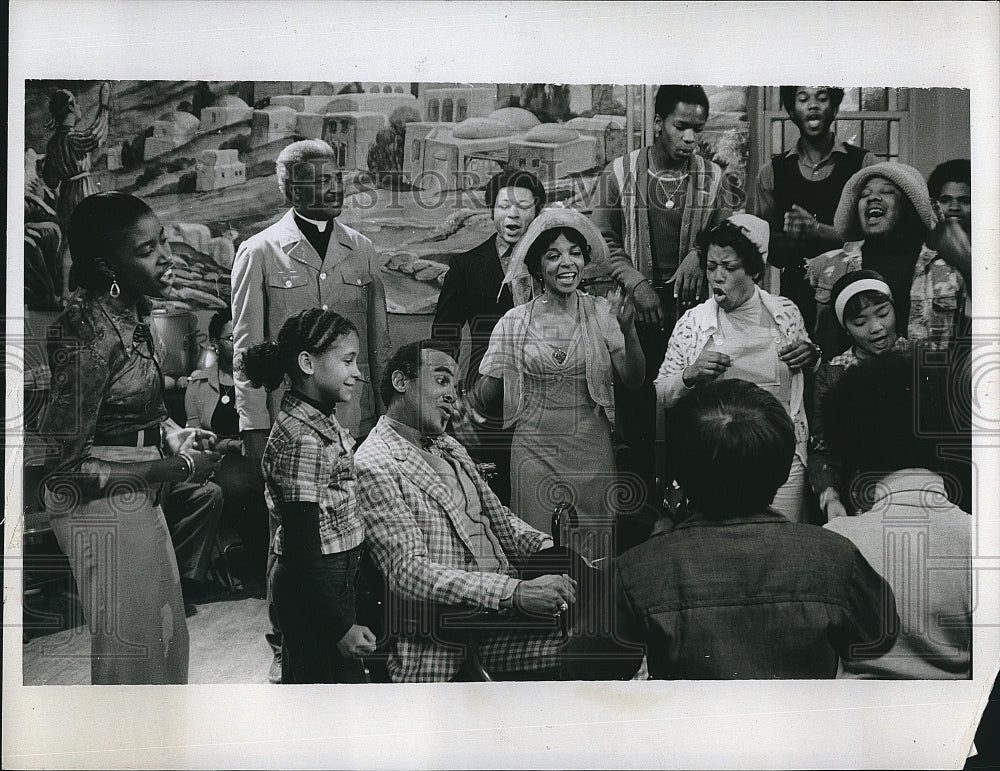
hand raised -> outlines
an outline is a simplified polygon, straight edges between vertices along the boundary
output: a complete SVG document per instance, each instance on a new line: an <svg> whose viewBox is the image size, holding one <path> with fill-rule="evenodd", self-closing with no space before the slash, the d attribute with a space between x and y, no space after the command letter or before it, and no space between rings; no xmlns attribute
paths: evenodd
<svg viewBox="0 0 1000 771"><path fill-rule="evenodd" d="M691 388L710 383L719 377L730 367L732 362L729 355L717 350L708 350L708 346L705 346L695 361L683 371L682 378L685 386Z"/></svg>
<svg viewBox="0 0 1000 771"><path fill-rule="evenodd" d="M815 234L817 226L817 220L815 216L800 206L795 204L791 210L784 215L783 228L786 234L794 236L807 236Z"/></svg>
<svg viewBox="0 0 1000 771"><path fill-rule="evenodd" d="M616 318L621 329L626 332L633 325L637 312L633 298L633 293L625 291L622 287L618 287L615 293L609 297L616 313Z"/></svg>

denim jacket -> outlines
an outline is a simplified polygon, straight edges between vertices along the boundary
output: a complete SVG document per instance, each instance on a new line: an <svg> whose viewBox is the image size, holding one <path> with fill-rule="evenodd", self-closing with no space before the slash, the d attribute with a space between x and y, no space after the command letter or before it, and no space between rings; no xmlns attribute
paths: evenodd
<svg viewBox="0 0 1000 771"><path fill-rule="evenodd" d="M830 531L804 524L793 523L770 509L752 516L714 521L696 515L624 554L616 563L616 604L612 609L615 625L610 634L580 634L570 640L568 674L581 679L628 679L637 671L645 651L651 679L712 679L835 678L839 660L878 655L893 646L899 622L892 590L847 538L829 538Z"/></svg>

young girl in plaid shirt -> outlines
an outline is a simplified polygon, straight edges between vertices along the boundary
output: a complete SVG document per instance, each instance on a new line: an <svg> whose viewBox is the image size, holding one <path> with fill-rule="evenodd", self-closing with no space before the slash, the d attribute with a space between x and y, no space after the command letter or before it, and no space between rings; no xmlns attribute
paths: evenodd
<svg viewBox="0 0 1000 771"><path fill-rule="evenodd" d="M364 669L359 657L374 652L376 639L368 627L355 623L355 591L364 527L357 508L352 436L336 421L335 406L350 401L362 376L358 368L359 336L352 322L333 312L313 308L286 319L276 341L253 346L242 359L243 372L255 387L278 388L286 374L291 383L270 433L262 463L267 504L279 522L273 545L278 560L270 577L270 589L282 634L282 683L365 682Z"/></svg>

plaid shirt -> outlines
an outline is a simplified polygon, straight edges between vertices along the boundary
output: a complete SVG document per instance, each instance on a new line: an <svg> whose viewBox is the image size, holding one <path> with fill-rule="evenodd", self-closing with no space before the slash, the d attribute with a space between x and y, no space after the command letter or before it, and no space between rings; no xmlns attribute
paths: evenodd
<svg viewBox="0 0 1000 771"><path fill-rule="evenodd" d="M358 513L352 452L353 440L349 431L341 427L333 415L327 416L290 392L286 392L282 399L280 412L272 428L262 461L267 505L274 516L281 520L280 504L299 501L320 504L319 527L322 554L330 554L344 552L361 544L365 538L364 525ZM282 555L283 529L280 523L275 534L274 551Z"/></svg>
<svg viewBox="0 0 1000 771"><path fill-rule="evenodd" d="M499 572L480 572L463 515L446 484L422 457L419 450L398 434L384 416L357 451L358 498L371 553L386 579L387 587L393 597L422 604L498 610L501 598L511 593L515 574L506 558L532 554L552 542L549 536L530 527L499 502L460 443L447 435L440 438L437 447L461 466L475 484L485 516L502 549ZM486 632L480 636L480 658L488 670L499 672L540 670L555 667L562 640L560 633L510 629ZM445 645L426 632L410 631L395 637L388 664L390 676L397 682L437 682L450 680L459 670L465 655L458 647Z"/></svg>

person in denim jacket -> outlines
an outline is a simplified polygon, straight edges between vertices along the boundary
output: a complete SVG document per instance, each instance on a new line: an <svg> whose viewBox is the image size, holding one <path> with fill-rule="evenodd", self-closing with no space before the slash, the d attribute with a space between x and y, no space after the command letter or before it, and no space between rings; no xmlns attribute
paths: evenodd
<svg viewBox="0 0 1000 771"><path fill-rule="evenodd" d="M689 499L692 514L671 531L656 535L616 560L612 633L576 628L567 647L566 675L580 679L630 679L638 670L645 656L651 679L719 679L834 678L840 661L876 657L893 646L899 622L892 590L850 541L827 530L810 525L790 522L768 506L788 475L796 444L795 431L784 407L773 395L744 380L721 380L692 390L667 415L669 461Z"/></svg>

